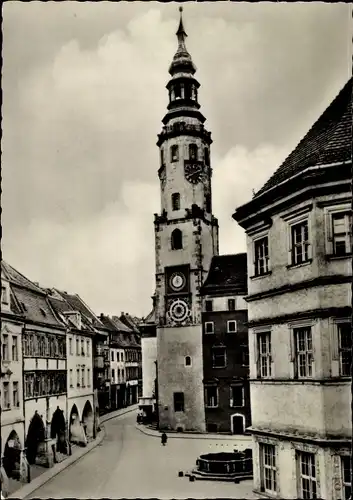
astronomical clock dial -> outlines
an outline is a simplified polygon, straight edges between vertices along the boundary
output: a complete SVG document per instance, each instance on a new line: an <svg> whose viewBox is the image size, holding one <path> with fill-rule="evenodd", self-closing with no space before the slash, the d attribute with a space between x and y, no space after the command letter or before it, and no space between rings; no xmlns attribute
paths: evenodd
<svg viewBox="0 0 353 500"><path fill-rule="evenodd" d="M176 299L172 301L171 301L169 305L168 312L169 317L172 322L179 323L183 322L188 319L190 315L190 311L189 306L185 300L181 299Z"/></svg>
<svg viewBox="0 0 353 500"><path fill-rule="evenodd" d="M187 181L193 184L196 184L203 180L204 174L202 165L197 163L187 163L184 168L185 177Z"/></svg>
<svg viewBox="0 0 353 500"><path fill-rule="evenodd" d="M181 290L185 286L186 280L185 276L181 273L180 272L176 272L171 275L169 283L170 283L170 287L175 291L177 292Z"/></svg>

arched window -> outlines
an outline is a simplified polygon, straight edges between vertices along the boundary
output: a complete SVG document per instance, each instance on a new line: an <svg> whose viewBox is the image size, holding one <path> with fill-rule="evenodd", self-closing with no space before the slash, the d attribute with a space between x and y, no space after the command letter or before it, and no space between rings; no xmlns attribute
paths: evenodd
<svg viewBox="0 0 353 500"><path fill-rule="evenodd" d="M178 193L173 193L172 196L172 210L179 210L180 208L180 194Z"/></svg>
<svg viewBox="0 0 353 500"><path fill-rule="evenodd" d="M208 166L210 165L210 161L209 150L207 147L205 147L204 152L204 160L206 165Z"/></svg>
<svg viewBox="0 0 353 500"><path fill-rule="evenodd" d="M182 233L180 229L176 229L172 232L171 237L171 246L172 250L176 250L181 249L183 248L182 239Z"/></svg>
<svg viewBox="0 0 353 500"><path fill-rule="evenodd" d="M190 356L186 356L185 359L185 366L191 366L191 358Z"/></svg>
<svg viewBox="0 0 353 500"><path fill-rule="evenodd" d="M171 162L175 162L178 161L179 157L179 152L178 145L173 145L170 150L171 152Z"/></svg>
<svg viewBox="0 0 353 500"><path fill-rule="evenodd" d="M189 159L192 160L197 160L198 158L198 148L196 144L190 144L189 147Z"/></svg>

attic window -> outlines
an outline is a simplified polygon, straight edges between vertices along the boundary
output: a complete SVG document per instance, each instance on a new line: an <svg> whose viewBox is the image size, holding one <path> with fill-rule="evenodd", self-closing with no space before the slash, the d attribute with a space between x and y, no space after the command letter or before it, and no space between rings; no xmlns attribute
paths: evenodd
<svg viewBox="0 0 353 500"><path fill-rule="evenodd" d="M21 306L23 310L23 311L27 311L27 308L24 302L21 302Z"/></svg>
<svg viewBox="0 0 353 500"><path fill-rule="evenodd" d="M43 316L45 317L46 315L46 311L41 307L40 306L40 310Z"/></svg>

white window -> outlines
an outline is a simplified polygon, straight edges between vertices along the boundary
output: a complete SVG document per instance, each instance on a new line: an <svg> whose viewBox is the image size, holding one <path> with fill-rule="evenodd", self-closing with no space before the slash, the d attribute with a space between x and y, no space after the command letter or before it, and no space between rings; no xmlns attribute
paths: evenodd
<svg viewBox="0 0 353 500"><path fill-rule="evenodd" d="M298 451L297 454L298 459L299 475L299 497L305 499L317 499L317 484L316 473L315 458L315 454L306 452Z"/></svg>
<svg viewBox="0 0 353 500"><path fill-rule="evenodd" d="M86 352L87 356L90 356L90 342L88 339L86 342Z"/></svg>
<svg viewBox="0 0 353 500"><path fill-rule="evenodd" d="M72 355L73 355L72 339L73 338L69 337L69 354Z"/></svg>
<svg viewBox="0 0 353 500"><path fill-rule="evenodd" d="M254 240L254 264L255 276L260 276L269 273L269 251L268 236L267 236Z"/></svg>
<svg viewBox="0 0 353 500"><path fill-rule="evenodd" d="M233 333L237 332L237 324L236 320L230 320L228 321L227 322L227 333Z"/></svg>
<svg viewBox="0 0 353 500"><path fill-rule="evenodd" d="M342 212L338 213L332 214L332 232L333 250L333 254L339 256L345 255L351 253L352 249L352 217L350 213L343 213Z"/></svg>
<svg viewBox="0 0 353 500"><path fill-rule="evenodd" d="M80 345L79 340L80 339L76 338L76 355L80 355Z"/></svg>
<svg viewBox="0 0 353 500"><path fill-rule="evenodd" d="M77 387L80 387L80 370L78 367L76 370L76 379Z"/></svg>
<svg viewBox="0 0 353 500"><path fill-rule="evenodd" d="M271 371L272 373L271 366L272 362L271 349L271 333L269 332L258 333L257 343L258 357L258 376L262 378L267 378L271 377Z"/></svg>
<svg viewBox="0 0 353 500"><path fill-rule="evenodd" d="M87 368L87 387L90 387L91 385L91 372L90 368Z"/></svg>
<svg viewBox="0 0 353 500"><path fill-rule="evenodd" d="M205 333L208 334L213 334L214 332L214 322L205 322Z"/></svg>
<svg viewBox="0 0 353 500"><path fill-rule="evenodd" d="M352 466L351 457L347 455L348 456L342 456L341 459L341 467L342 489L342 500L349 500L351 499L352 491Z"/></svg>
<svg viewBox="0 0 353 500"><path fill-rule="evenodd" d="M244 387L240 385L233 385L235 386L231 386L230 391L231 392L230 397L230 406L233 407L243 407L244 405Z"/></svg>
<svg viewBox="0 0 353 500"><path fill-rule="evenodd" d="M291 264L295 265L307 262L310 257L309 250L310 246L309 239L309 233L308 220L305 220L291 225Z"/></svg>
<svg viewBox="0 0 353 500"><path fill-rule="evenodd" d="M218 407L218 390L217 386L206 386L205 389L205 401L206 407Z"/></svg>
<svg viewBox="0 0 353 500"><path fill-rule="evenodd" d="M313 373L313 361L312 338L312 333L310 327L304 327L300 328L294 328L293 330L295 342L295 356L296 376L299 378L308 378L312 377Z"/></svg>
<svg viewBox="0 0 353 500"><path fill-rule="evenodd" d="M69 376L69 382L71 389L73 386L73 369L70 369Z"/></svg>
<svg viewBox="0 0 353 500"><path fill-rule="evenodd" d="M277 483L276 451L276 447L274 445L266 444L260 444L260 462L261 484L261 490L268 493L276 493Z"/></svg>
<svg viewBox="0 0 353 500"><path fill-rule="evenodd" d="M226 367L226 348L222 346L212 347L212 356L213 368L222 368Z"/></svg>
<svg viewBox="0 0 353 500"><path fill-rule="evenodd" d="M81 367L81 379L82 387L85 387L85 367Z"/></svg>
<svg viewBox="0 0 353 500"><path fill-rule="evenodd" d="M84 344L84 339L81 339L81 355L83 356L85 355Z"/></svg>

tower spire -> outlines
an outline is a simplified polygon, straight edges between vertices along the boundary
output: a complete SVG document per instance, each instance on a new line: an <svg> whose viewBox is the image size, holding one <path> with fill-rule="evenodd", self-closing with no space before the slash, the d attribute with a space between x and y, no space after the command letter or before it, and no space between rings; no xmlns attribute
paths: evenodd
<svg viewBox="0 0 353 500"><path fill-rule="evenodd" d="M178 40L178 51L187 52L185 44L185 39L187 36L183 25L183 21L182 16L183 8L181 5L179 8L180 16L180 20L178 29L176 33Z"/></svg>

